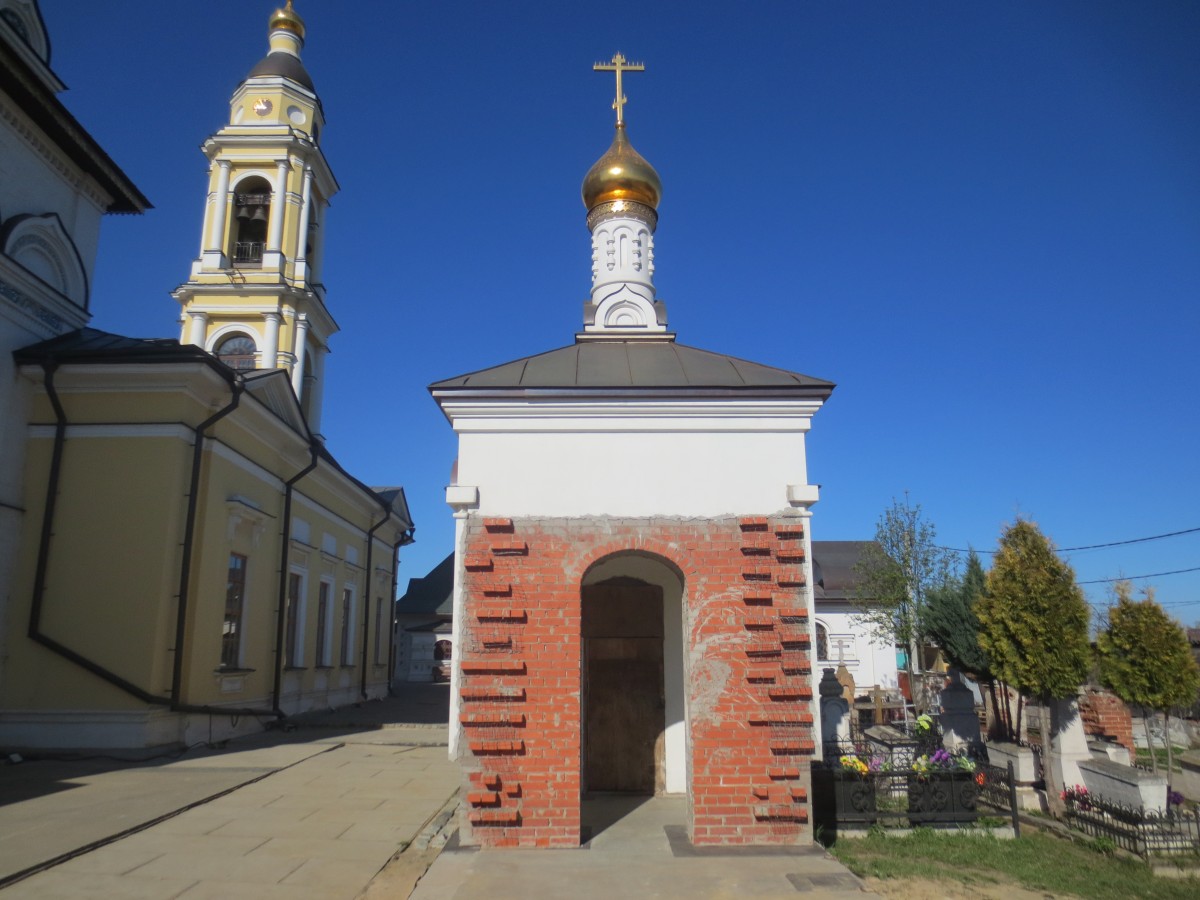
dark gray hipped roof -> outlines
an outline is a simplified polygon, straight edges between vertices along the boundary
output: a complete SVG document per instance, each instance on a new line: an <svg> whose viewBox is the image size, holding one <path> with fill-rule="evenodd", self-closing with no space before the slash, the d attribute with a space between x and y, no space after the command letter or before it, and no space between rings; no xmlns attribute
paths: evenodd
<svg viewBox="0 0 1200 900"><path fill-rule="evenodd" d="M864 548L874 542L870 541L812 541L813 578L815 585L814 597L819 600L855 600L855 590L858 580L853 568L861 557Z"/></svg>
<svg viewBox="0 0 1200 900"><path fill-rule="evenodd" d="M801 374L665 340L584 340L572 345L438 382L429 387L435 391L454 390L595 388L722 389L731 390L760 389L827 397L834 387L833 383Z"/></svg>
<svg viewBox="0 0 1200 900"><path fill-rule="evenodd" d="M199 347L181 344L176 339L145 339L128 337L85 327L13 351L13 357L18 364L37 363L50 361L65 362L167 362L202 361L226 369L216 358Z"/></svg>
<svg viewBox="0 0 1200 900"><path fill-rule="evenodd" d="M403 614L427 614L448 616L452 615L453 598L453 582L455 554L451 553L425 576L410 579L407 591L397 602L396 612Z"/></svg>
<svg viewBox="0 0 1200 900"><path fill-rule="evenodd" d="M248 75L246 79L263 76L278 76L287 78L298 83L311 91L315 91L312 80L300 60L296 57L289 53L276 51L270 53L257 63Z"/></svg>

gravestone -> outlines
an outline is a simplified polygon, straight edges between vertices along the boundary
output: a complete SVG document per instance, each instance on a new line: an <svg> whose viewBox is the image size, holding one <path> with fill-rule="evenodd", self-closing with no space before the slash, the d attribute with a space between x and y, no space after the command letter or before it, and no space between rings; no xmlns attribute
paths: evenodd
<svg viewBox="0 0 1200 900"><path fill-rule="evenodd" d="M958 750L980 746L982 742L978 717L975 711L974 696L970 689L963 683L961 672L952 666L948 671L950 684L941 691L941 709L940 722L943 733L943 745L950 750Z"/></svg>
<svg viewBox="0 0 1200 900"><path fill-rule="evenodd" d="M1049 765L1056 766L1060 786L1066 788L1083 783L1079 764L1092 760L1077 700L1073 698L1050 701L1051 744Z"/></svg>
<svg viewBox="0 0 1200 900"><path fill-rule="evenodd" d="M833 668L825 668L818 686L821 710L821 732L823 742L828 743L832 741L845 742L850 740L849 704L843 695L843 686L839 683Z"/></svg>

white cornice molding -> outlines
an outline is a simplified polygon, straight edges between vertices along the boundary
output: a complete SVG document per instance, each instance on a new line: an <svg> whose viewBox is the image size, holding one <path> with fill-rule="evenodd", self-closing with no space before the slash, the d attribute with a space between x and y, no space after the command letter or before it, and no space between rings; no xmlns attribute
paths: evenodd
<svg viewBox="0 0 1200 900"><path fill-rule="evenodd" d="M808 432L814 415L823 403L815 400L648 400L644 401L598 398L592 402L570 401L488 402L459 400L434 393L456 432L705 432Z"/></svg>

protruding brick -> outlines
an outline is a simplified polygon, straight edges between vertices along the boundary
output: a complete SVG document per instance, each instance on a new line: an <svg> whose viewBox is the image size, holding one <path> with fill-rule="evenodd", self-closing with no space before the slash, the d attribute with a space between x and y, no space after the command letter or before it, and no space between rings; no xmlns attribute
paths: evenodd
<svg viewBox="0 0 1200 900"><path fill-rule="evenodd" d="M497 657L498 658L462 660L460 667L463 672L469 674L501 673L516 674L524 674L526 670L526 665L524 661Z"/></svg>
<svg viewBox="0 0 1200 900"><path fill-rule="evenodd" d="M493 538L491 542L491 553L496 556L523 556L528 554L528 544L524 541L516 539L511 539Z"/></svg>
<svg viewBox="0 0 1200 900"><path fill-rule="evenodd" d="M493 517L485 517L483 521L484 527L489 533L509 533L513 532L514 528L511 518Z"/></svg>

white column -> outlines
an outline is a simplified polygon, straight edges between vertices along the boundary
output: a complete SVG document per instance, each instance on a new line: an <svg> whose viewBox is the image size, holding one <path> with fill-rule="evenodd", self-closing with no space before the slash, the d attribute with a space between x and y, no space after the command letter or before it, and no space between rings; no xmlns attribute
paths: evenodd
<svg viewBox="0 0 1200 900"><path fill-rule="evenodd" d="M262 368L267 369L273 369L278 367L278 346L281 315L277 312L268 312L263 314L266 325L264 343L262 353Z"/></svg>
<svg viewBox="0 0 1200 900"><path fill-rule="evenodd" d="M230 163L226 160L219 160L216 164L218 168L218 178L214 201L212 208L207 244L204 249L223 253L224 243L225 225L228 202L230 171Z"/></svg>
<svg viewBox="0 0 1200 900"><path fill-rule="evenodd" d="M308 424L311 432L320 438L323 389L324 365L327 352L324 348L314 347L312 362L312 368L314 379L309 386Z"/></svg>
<svg viewBox="0 0 1200 900"><path fill-rule="evenodd" d="M207 313L203 312L190 312L190 333L187 343L189 343L203 348L205 344L207 321Z"/></svg>
<svg viewBox="0 0 1200 900"><path fill-rule="evenodd" d="M281 250L284 212L286 204L287 182L287 177L290 166L289 161L285 159L278 162L276 188L272 197L268 240L266 250L277 252Z"/></svg>
<svg viewBox="0 0 1200 900"><path fill-rule="evenodd" d="M300 314L296 316L295 327L295 359L292 374L292 385L297 398L303 400L303 384L304 366L306 355L307 332L309 326L306 314Z"/></svg>
<svg viewBox="0 0 1200 900"><path fill-rule="evenodd" d="M307 264L307 236L311 204L311 189L313 178L313 170L307 165L304 170L302 193L302 200L295 254L295 267L294 280L301 285L305 280Z"/></svg>

